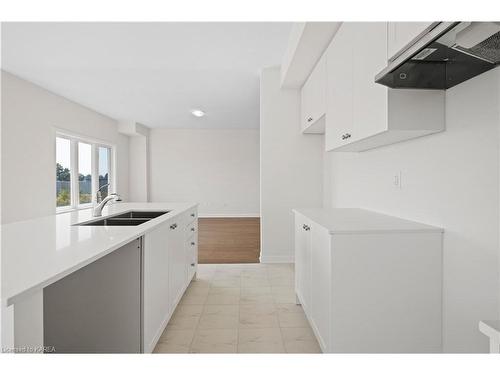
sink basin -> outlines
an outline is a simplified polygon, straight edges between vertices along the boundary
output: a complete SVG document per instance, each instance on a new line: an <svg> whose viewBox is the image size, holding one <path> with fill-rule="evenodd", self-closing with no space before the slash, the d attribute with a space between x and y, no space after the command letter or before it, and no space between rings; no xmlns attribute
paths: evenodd
<svg viewBox="0 0 500 375"><path fill-rule="evenodd" d="M127 212L111 216L98 220L87 222L75 224L73 225L80 226L136 226L144 223L150 220L170 212L171 211L129 211Z"/></svg>
<svg viewBox="0 0 500 375"><path fill-rule="evenodd" d="M131 218L137 219L135 218L142 219L150 219L155 218L170 212L171 211L129 211L127 212L110 217L113 218Z"/></svg>
<svg viewBox="0 0 500 375"><path fill-rule="evenodd" d="M151 219L128 218L120 218L113 217L84 223L78 224L75 225L86 226L136 226L145 223Z"/></svg>

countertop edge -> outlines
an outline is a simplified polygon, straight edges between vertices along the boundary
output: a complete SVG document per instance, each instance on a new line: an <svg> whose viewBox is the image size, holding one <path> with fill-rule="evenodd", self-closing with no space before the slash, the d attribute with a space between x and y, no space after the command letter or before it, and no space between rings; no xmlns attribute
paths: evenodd
<svg viewBox="0 0 500 375"><path fill-rule="evenodd" d="M401 229L378 229L368 230L364 229L356 230L339 230L326 227L325 225L310 217L306 213L302 212L300 208L294 208L291 212L302 215L306 217L311 221L320 226L326 229L330 235L343 235L366 234L385 234L390 233L394 234L411 233L444 233L444 228L436 227L431 225L418 222L411 220L366 209L362 208L350 208L358 210L366 211L367 213L379 215L401 220L407 222L412 222L419 225L423 225L429 228Z"/></svg>

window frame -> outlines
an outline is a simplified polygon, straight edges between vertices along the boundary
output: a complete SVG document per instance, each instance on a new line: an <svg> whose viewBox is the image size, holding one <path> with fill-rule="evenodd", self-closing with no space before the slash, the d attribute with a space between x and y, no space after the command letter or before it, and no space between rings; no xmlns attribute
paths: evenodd
<svg viewBox="0 0 500 375"><path fill-rule="evenodd" d="M56 129L54 139L54 167L57 163L57 157L56 146L57 138L63 138L70 141L70 205L59 207L55 204L56 209L56 213L61 213L91 208L95 202L95 196L98 188L99 180L99 147L110 148L108 164L108 177L110 182L110 186L108 191L112 192L116 191L116 184L115 171L116 165L115 161L116 145L105 141L92 138L73 133L62 129ZM78 143L81 142L91 145L91 174L92 178L91 189L91 194L92 198L90 203L80 204L79 193L79 160Z"/></svg>

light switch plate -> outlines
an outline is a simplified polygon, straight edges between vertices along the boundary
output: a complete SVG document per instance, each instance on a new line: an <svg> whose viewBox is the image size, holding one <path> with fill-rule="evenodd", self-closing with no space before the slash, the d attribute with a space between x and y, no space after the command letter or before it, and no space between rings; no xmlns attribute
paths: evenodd
<svg viewBox="0 0 500 375"><path fill-rule="evenodd" d="M395 173L393 177L393 184L395 188L400 189L402 188L402 175L401 171L399 171Z"/></svg>

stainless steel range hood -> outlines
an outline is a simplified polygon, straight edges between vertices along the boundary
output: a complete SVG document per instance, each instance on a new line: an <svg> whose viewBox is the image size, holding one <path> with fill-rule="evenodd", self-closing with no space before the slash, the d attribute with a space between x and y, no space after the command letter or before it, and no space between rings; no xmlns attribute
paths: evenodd
<svg viewBox="0 0 500 375"><path fill-rule="evenodd" d="M403 88L439 89L445 90L493 68L500 64L500 22L435 22L390 60L388 66L375 77L375 82L393 88Z"/></svg>

